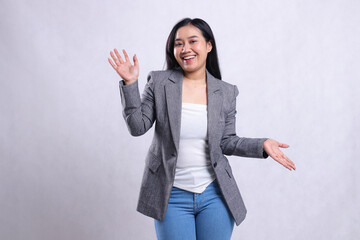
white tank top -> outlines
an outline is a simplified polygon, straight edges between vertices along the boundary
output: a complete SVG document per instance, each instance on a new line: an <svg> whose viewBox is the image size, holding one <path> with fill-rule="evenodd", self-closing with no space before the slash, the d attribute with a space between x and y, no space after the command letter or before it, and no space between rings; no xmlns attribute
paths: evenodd
<svg viewBox="0 0 360 240"><path fill-rule="evenodd" d="M207 106L202 104L184 103L183 101L182 105L181 122L181 126L179 148L174 184L173 186L185 190L196 193L202 193L211 182L215 180L215 175L211 166L208 147L207 124Z"/></svg>

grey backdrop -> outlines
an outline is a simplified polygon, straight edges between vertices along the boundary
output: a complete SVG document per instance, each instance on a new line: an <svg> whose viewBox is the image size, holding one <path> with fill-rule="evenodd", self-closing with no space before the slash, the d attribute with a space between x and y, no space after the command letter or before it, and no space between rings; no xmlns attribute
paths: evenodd
<svg viewBox="0 0 360 240"><path fill-rule="evenodd" d="M155 1L113 0L95 1L83 0L61 1L37 0L2 0L0 10L0 72L0 240L65 240L155 239L153 220L136 212L136 205L144 163L144 157L152 135L152 131L141 137L130 137L122 117L118 85L119 77L107 62L109 51L115 47L128 49L129 54L137 54L140 64L140 84L142 92L149 71L163 69L166 38L173 25L184 17L201 17L209 23L216 37L223 80L237 85L240 92L237 102L237 131L239 136L256 137L270 137L289 144L286 154L296 163L297 171L290 172L271 159L264 160L230 157L234 173L248 209L248 216L242 224L234 229L233 238L247 240L359 239L360 210L359 177L359 129L360 2L355 0L337 1L284 0L182 1Z"/></svg>

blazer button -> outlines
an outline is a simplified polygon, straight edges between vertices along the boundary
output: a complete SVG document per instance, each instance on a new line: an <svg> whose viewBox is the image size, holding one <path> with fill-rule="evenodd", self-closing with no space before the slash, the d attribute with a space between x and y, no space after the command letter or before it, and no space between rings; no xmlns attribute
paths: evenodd
<svg viewBox="0 0 360 240"><path fill-rule="evenodd" d="M218 167L217 166L217 162L216 162L213 164L214 168Z"/></svg>
<svg viewBox="0 0 360 240"><path fill-rule="evenodd" d="M177 155L174 153L172 153L171 156L175 157Z"/></svg>

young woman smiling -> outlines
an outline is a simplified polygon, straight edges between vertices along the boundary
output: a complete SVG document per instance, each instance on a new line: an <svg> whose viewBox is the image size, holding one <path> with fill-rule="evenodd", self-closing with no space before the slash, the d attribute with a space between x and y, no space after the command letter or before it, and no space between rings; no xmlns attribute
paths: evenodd
<svg viewBox="0 0 360 240"><path fill-rule="evenodd" d="M137 209L141 213L154 218L157 239L207 239L230 239L235 221L238 226L245 219L246 209L234 178L228 161L225 155L262 158L271 157L289 170L295 170L295 164L278 148L288 148L287 144L280 143L272 139L237 137L235 129L236 99L238 92L237 86L222 81L218 61L215 39L209 25L201 19L185 18L175 25L169 35L166 48L167 71L151 71L141 99L138 87L139 63L135 54L132 65L125 50L123 50L124 60L116 49L110 52L109 62L122 79L120 83L120 92L124 118L131 134L137 136L144 134L155 123L154 137L146 157L146 162Z"/></svg>

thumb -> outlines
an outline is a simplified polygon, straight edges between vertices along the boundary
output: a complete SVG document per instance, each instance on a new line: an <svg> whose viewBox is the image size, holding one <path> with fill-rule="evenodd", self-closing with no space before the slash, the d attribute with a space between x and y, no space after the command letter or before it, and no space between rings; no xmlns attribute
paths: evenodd
<svg viewBox="0 0 360 240"><path fill-rule="evenodd" d="M279 143L279 147L283 148L287 148L290 146L287 144L283 143Z"/></svg>

